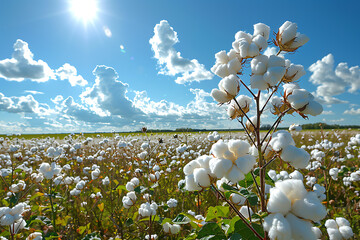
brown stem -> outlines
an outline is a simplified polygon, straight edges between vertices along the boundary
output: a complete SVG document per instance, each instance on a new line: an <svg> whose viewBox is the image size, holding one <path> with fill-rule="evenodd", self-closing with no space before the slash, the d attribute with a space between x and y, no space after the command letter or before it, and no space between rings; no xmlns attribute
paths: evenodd
<svg viewBox="0 0 360 240"><path fill-rule="evenodd" d="M246 133L250 139L252 143L256 146L256 145L250 134L247 129L243 122L244 121L241 121L238 119L237 118L238 122L240 122L244 129Z"/></svg>
<svg viewBox="0 0 360 240"><path fill-rule="evenodd" d="M250 123L254 128L255 130L256 128L254 124L246 114L241 107L237 101L235 97L233 99L237 105L240 110Z"/></svg>
<svg viewBox="0 0 360 240"><path fill-rule="evenodd" d="M250 225L246 219L232 203L227 199L226 198L213 184L211 184L211 188L216 191L221 198L228 203L228 204L240 218L247 226L259 239L263 239L263 237Z"/></svg>

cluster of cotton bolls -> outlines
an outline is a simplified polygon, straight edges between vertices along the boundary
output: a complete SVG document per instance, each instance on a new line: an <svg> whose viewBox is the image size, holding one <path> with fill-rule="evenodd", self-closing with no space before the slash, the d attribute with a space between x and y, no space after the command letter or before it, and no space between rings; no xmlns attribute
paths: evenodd
<svg viewBox="0 0 360 240"><path fill-rule="evenodd" d="M275 170L269 170L267 174L274 182L279 181L285 180L288 179L294 179L303 180L303 176L300 172L296 170L289 174L288 172L283 170L278 173L277 174Z"/></svg>
<svg viewBox="0 0 360 240"><path fill-rule="evenodd" d="M277 181L274 187L270 189L270 197L267 205L267 209L270 214L265 218L263 223L264 229L269 235L270 239L313 239L315 240L321 237L321 232L319 228L314 227L311 221L317 222L323 219L327 214L326 208L321 203L316 192L306 191L302 181L297 179L288 179L283 181Z"/></svg>
<svg viewBox="0 0 360 240"><path fill-rule="evenodd" d="M163 224L163 228L165 233L177 234L179 233L181 229L180 225L176 224L171 224L168 222L167 222Z"/></svg>
<svg viewBox="0 0 360 240"><path fill-rule="evenodd" d="M252 75L250 79L251 88L255 89L264 90L274 86L280 82L284 76L286 71L285 59L281 57L273 55L268 56L264 55L260 55L252 59L251 64Z"/></svg>
<svg viewBox="0 0 360 240"><path fill-rule="evenodd" d="M355 182L360 181L360 170L356 170L358 171L351 172L349 176L345 177L343 177L343 184L346 186L351 186L353 182Z"/></svg>
<svg viewBox="0 0 360 240"><path fill-rule="evenodd" d="M325 225L330 240L335 240L350 239L354 234L351 227L350 228L350 224L348 220L342 217L338 217L334 220L335 219L330 219L326 220Z"/></svg>
<svg viewBox="0 0 360 240"><path fill-rule="evenodd" d="M207 135L207 139L210 141L218 141L221 137L221 135L216 131L212 132L211 132Z"/></svg>
<svg viewBox="0 0 360 240"><path fill-rule="evenodd" d="M0 207L0 225L3 226L10 226L10 232L14 234L15 234L26 226L26 221L22 218L22 214L26 211L28 211L30 207L25 203L19 203L12 208L8 207Z"/></svg>
<svg viewBox="0 0 360 240"><path fill-rule="evenodd" d="M269 144L274 151L278 153L281 159L287 162L291 165L296 168L305 168L309 163L310 159L310 155L308 152L301 148L297 148L293 139L290 133L286 131L282 130L281 130L274 133L271 140L270 140Z"/></svg>
<svg viewBox="0 0 360 240"><path fill-rule="evenodd" d="M351 137L348 143L349 146L359 146L360 144L360 134L357 134L353 137Z"/></svg>
<svg viewBox="0 0 360 240"><path fill-rule="evenodd" d="M152 216L156 215L156 213L158 206L155 202L152 202L151 204L148 202L141 204L138 211L141 216L146 217Z"/></svg>
<svg viewBox="0 0 360 240"><path fill-rule="evenodd" d="M316 116L322 113L323 109L322 105L316 101L314 97L311 93L304 89L301 89L299 85L295 83L288 83L283 85L284 91L284 99L289 103L292 108L302 113L303 114L308 114L314 116Z"/></svg>
<svg viewBox="0 0 360 240"><path fill-rule="evenodd" d="M245 178L245 175L255 166L255 157L249 154L250 144L241 140L233 140L233 139L226 142L220 140L212 146L211 150L212 156L204 155L188 163L184 168L186 184L186 189L189 191L198 191L211 185L211 178L215 178L220 179L224 178L233 183L236 183Z"/></svg>

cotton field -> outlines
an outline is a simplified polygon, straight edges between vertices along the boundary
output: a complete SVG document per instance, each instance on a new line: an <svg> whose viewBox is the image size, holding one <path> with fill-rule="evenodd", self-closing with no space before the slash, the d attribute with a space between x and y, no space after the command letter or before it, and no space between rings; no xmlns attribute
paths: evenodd
<svg viewBox="0 0 360 240"><path fill-rule="evenodd" d="M359 234L360 211L359 192L360 170L358 166L360 135L357 131L321 131L290 132L282 130L277 132L296 142L293 146L306 152L310 157L306 167L298 171L283 157L269 164L266 179L266 190L267 212L261 212L255 182L259 180L259 170L255 164L256 153L252 152L247 136L243 132L225 133L153 134L147 133L125 136L115 134L111 137L85 137L81 135L68 135L64 139L46 138L40 139L0 138L1 195L2 199L0 211L1 239L196 239L201 239L211 233L217 239L237 239L244 234L244 239L256 239L237 215L236 210L263 236L265 229L271 238L275 233L281 239L291 239L291 231L304 237L296 239L312 239L314 233L317 239L355 239ZM238 154L244 162L234 164L248 164L247 170L242 170L233 174L222 169L218 162L226 160L218 156L225 147L238 149ZM203 170L204 165L210 166L208 174ZM304 235L309 226L312 231Z"/></svg>

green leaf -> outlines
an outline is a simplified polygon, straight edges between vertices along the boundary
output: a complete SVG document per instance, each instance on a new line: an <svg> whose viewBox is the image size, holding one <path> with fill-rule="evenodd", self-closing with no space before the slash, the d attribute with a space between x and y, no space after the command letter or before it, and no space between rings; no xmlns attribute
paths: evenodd
<svg viewBox="0 0 360 240"><path fill-rule="evenodd" d="M132 225L134 222L132 218L127 218L125 222L125 225L128 226Z"/></svg>
<svg viewBox="0 0 360 240"><path fill-rule="evenodd" d="M141 193L141 189L140 186L139 186L135 188L134 191L139 194Z"/></svg>
<svg viewBox="0 0 360 240"><path fill-rule="evenodd" d="M221 240L226 239L226 236L222 229L214 222L208 222L201 228L198 234L197 239L205 240L209 239L214 240Z"/></svg>
<svg viewBox="0 0 360 240"><path fill-rule="evenodd" d="M258 238L246 224L240 219L235 222L234 229L234 233L239 233L242 238L239 239L254 240L258 240ZM262 226L258 224L252 223L252 227L262 236L264 235L263 231Z"/></svg>
<svg viewBox="0 0 360 240"><path fill-rule="evenodd" d="M233 233L229 239L230 240L243 240L242 236L238 233L234 233L234 235Z"/></svg>
<svg viewBox="0 0 360 240"><path fill-rule="evenodd" d="M207 222L213 219L223 218L228 217L229 211L229 207L227 206L216 206L214 207L209 207L207 213L205 221Z"/></svg>
<svg viewBox="0 0 360 240"><path fill-rule="evenodd" d="M174 222L172 223L181 224L186 224L192 221L191 220L191 219L184 214L181 213L179 214L172 220Z"/></svg>

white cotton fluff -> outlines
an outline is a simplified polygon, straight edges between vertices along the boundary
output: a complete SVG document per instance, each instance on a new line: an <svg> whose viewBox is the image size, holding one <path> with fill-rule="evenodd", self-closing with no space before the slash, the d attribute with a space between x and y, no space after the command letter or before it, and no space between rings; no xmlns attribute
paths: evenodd
<svg viewBox="0 0 360 240"><path fill-rule="evenodd" d="M280 156L284 161L288 162L294 167L300 169L306 168L311 158L309 153L303 149L302 148L298 148L292 145L289 145L282 149Z"/></svg>
<svg viewBox="0 0 360 240"><path fill-rule="evenodd" d="M286 240L291 239L292 234L290 225L287 220L286 220L282 214L269 214L264 220L263 224L264 230L269 233L268 234L271 240L276 240L274 239L281 240Z"/></svg>
<svg viewBox="0 0 360 240"><path fill-rule="evenodd" d="M323 110L323 108L321 104L314 100L314 96L306 90L304 89L292 89L291 94L286 97L288 101L294 109L298 110L305 114L309 114L313 116L316 116L320 114Z"/></svg>
<svg viewBox="0 0 360 240"><path fill-rule="evenodd" d="M218 89L213 89L211 92L211 96L212 96L214 100L220 103L225 103L231 101L232 97L233 96L229 95L225 92Z"/></svg>
<svg viewBox="0 0 360 240"><path fill-rule="evenodd" d="M329 219L325 222L325 226L327 229L327 230L330 240L336 240L347 239L351 238L354 234L350 226L350 225L349 221L342 217L338 217L337 219L336 217L336 221L333 219Z"/></svg>
<svg viewBox="0 0 360 240"><path fill-rule="evenodd" d="M291 145L295 146L295 143L291 135L288 131L282 130L281 130L274 133L271 140L269 144L275 152L276 151L280 151L284 148L289 145Z"/></svg>
<svg viewBox="0 0 360 240"><path fill-rule="evenodd" d="M283 58L273 55L268 56L264 55L260 55L252 59L251 64L252 75L250 79L251 88L255 89L264 90L272 86L275 86L283 77L286 71L285 62Z"/></svg>
<svg viewBox="0 0 360 240"><path fill-rule="evenodd" d="M291 21L286 21L279 29L280 41L283 43L281 44L285 44L288 42L292 40L296 37L297 28L297 24L295 23L289 22Z"/></svg>
<svg viewBox="0 0 360 240"><path fill-rule="evenodd" d="M284 215L290 211L291 207L291 201L281 189L275 187L270 189L270 198L267 205L267 209L269 212L276 213L280 213Z"/></svg>
<svg viewBox="0 0 360 240"><path fill-rule="evenodd" d="M292 92L296 89L300 89L300 86L296 83L287 83L283 85L284 95L288 95L293 93Z"/></svg>
<svg viewBox="0 0 360 240"><path fill-rule="evenodd" d="M211 69L212 72L220 77L224 78L230 75L231 74L237 74L242 69L241 62L242 59L237 57L235 50L231 49L229 53L227 53L224 50L219 52L215 54L216 61L214 66Z"/></svg>
<svg viewBox="0 0 360 240"><path fill-rule="evenodd" d="M194 180L200 187L205 188L210 186L210 180L208 170L203 168L195 168L193 172L194 176Z"/></svg>
<svg viewBox="0 0 360 240"><path fill-rule="evenodd" d="M248 206L242 206L239 211L245 218L249 219L249 218L252 214L253 216L253 212L252 209L247 207ZM249 215L250 212L250 216Z"/></svg>
<svg viewBox="0 0 360 240"><path fill-rule="evenodd" d="M286 61L286 71L285 76L286 82L289 82L296 81L306 74L306 71L305 71L303 66L301 65L297 65L289 62L291 61L287 60Z"/></svg>
<svg viewBox="0 0 360 240"><path fill-rule="evenodd" d="M292 236L293 239L306 240L317 240L316 234L312 231L312 228L313 226L311 222L303 220L297 217L291 213L289 213L286 217L286 219L288 222L291 228Z"/></svg>
<svg viewBox="0 0 360 240"><path fill-rule="evenodd" d="M294 202L292 206L292 212L296 215L302 218L309 219L313 221L319 221L324 218L327 214L326 208L321 203L318 198L316 193L312 192L308 192L306 196L305 197Z"/></svg>
<svg viewBox="0 0 360 240"><path fill-rule="evenodd" d="M280 181L279 181L275 183L275 187L280 189L292 202L297 199L301 199L304 198L307 193L307 192L301 180L287 179L288 180ZM271 193L270 195L270 197L269 202L271 198Z"/></svg>
<svg viewBox="0 0 360 240"><path fill-rule="evenodd" d="M61 171L61 167L59 166L54 162L52 162L51 165L47 163L42 163L38 171L43 174L43 176L47 179L51 179L58 175Z"/></svg>
<svg viewBox="0 0 360 240"><path fill-rule="evenodd" d="M255 35L260 35L264 37L266 41L267 40L269 39L270 31L270 27L263 23L258 23L254 25L254 35L257 36Z"/></svg>
<svg viewBox="0 0 360 240"><path fill-rule="evenodd" d="M147 202L142 204L141 204L138 212L139 212L140 215L144 217L148 217L151 216L156 215L156 211L158 207L156 203L151 203Z"/></svg>
<svg viewBox="0 0 360 240"><path fill-rule="evenodd" d="M255 157L251 155L247 154L250 149L250 144L241 140L231 140L227 143L221 140L220 140L212 146L211 151L215 158L211 159L209 163L210 172L219 179L224 177L230 181L235 183L245 178L245 174L247 174L253 167L256 163Z"/></svg>
<svg viewBox="0 0 360 240"><path fill-rule="evenodd" d="M293 179L297 179L302 181L304 179L303 175L298 171L297 170L293 171L293 172L289 174L289 178Z"/></svg>
<svg viewBox="0 0 360 240"><path fill-rule="evenodd" d="M218 86L220 90L225 92L233 98L234 97L237 95L240 89L239 82L239 80L237 76L232 74L224 78L219 82Z"/></svg>
<svg viewBox="0 0 360 240"><path fill-rule="evenodd" d="M245 203L246 199L246 198L239 194L233 193L230 196L230 198L231 202L235 204L236 205L243 205Z"/></svg>
<svg viewBox="0 0 360 240"><path fill-rule="evenodd" d="M203 155L194 160L190 161L188 164L187 163L183 169L183 170L185 174L185 189L189 191L199 191L203 189L201 188L209 187L210 185L210 176L214 176L213 175L210 170L209 166L209 162L212 158L213 157L207 155Z"/></svg>

